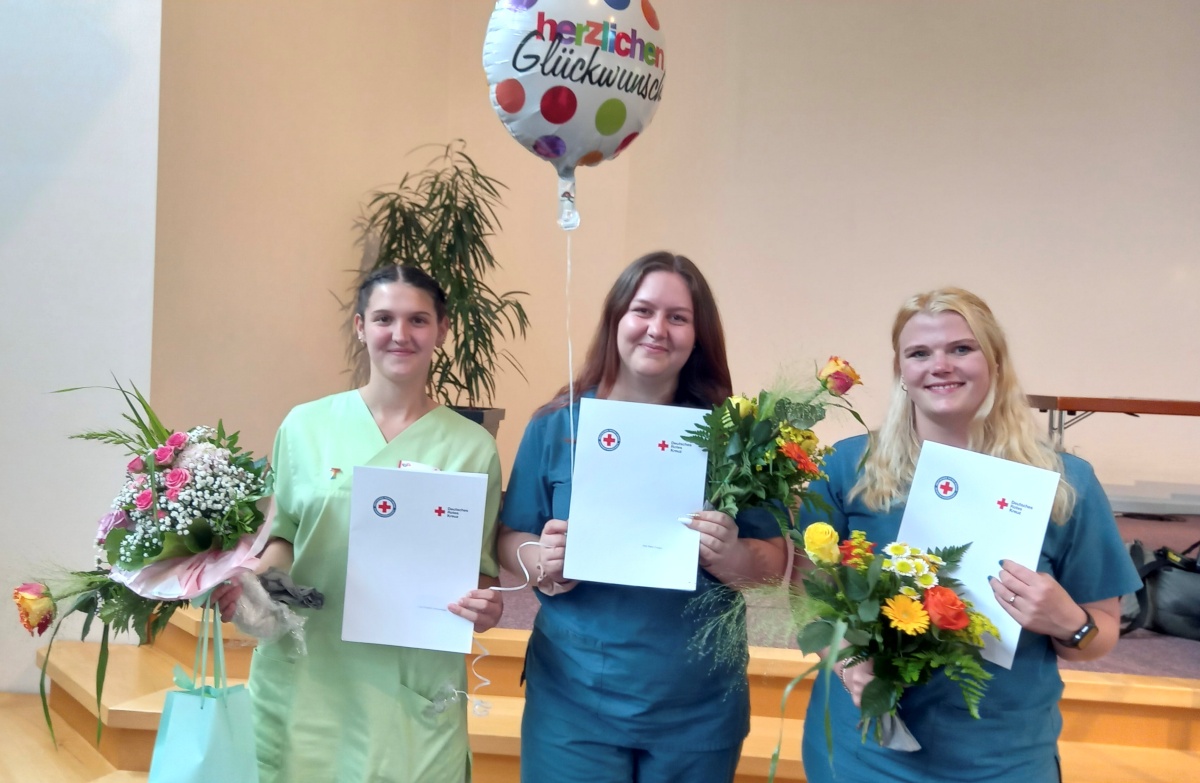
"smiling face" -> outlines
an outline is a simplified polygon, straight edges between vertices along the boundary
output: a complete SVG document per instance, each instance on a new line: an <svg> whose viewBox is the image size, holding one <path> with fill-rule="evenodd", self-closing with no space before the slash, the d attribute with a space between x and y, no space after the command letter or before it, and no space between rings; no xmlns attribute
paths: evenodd
<svg viewBox="0 0 1200 783"><path fill-rule="evenodd" d="M409 381L416 377L423 384L428 374L434 350L444 342L448 328L446 319L438 320L432 297L421 289L400 281L376 283L370 294L362 313L355 315L355 330L365 345L370 360L372 377L381 376L394 382Z"/></svg>
<svg viewBox="0 0 1200 783"><path fill-rule="evenodd" d="M927 438L934 430L954 434L965 441L972 420L988 396L991 386L989 362L963 316L953 312L920 313L913 316L900 331L898 343L898 365L901 379L906 386L914 409L914 420L918 434Z"/></svg>
<svg viewBox="0 0 1200 783"><path fill-rule="evenodd" d="M656 271L645 275L626 311L617 324L617 348L620 359L617 384L648 380L677 381L679 373L691 354L695 344L693 301L686 281L676 272Z"/></svg>

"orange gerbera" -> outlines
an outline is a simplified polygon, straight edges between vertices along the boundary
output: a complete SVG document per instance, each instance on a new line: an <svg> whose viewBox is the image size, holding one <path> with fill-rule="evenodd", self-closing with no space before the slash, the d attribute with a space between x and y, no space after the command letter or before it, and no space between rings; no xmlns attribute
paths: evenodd
<svg viewBox="0 0 1200 783"><path fill-rule="evenodd" d="M785 456L793 460L800 471L806 473L815 474L819 473L819 468L800 444L792 442L788 442L778 449Z"/></svg>

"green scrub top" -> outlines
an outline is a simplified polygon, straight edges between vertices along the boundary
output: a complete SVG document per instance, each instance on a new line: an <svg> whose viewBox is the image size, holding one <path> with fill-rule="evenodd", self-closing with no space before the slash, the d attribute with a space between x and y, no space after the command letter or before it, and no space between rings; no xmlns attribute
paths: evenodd
<svg viewBox="0 0 1200 783"><path fill-rule="evenodd" d="M465 700L434 704L449 689L466 691L465 658L460 654L341 641L352 480L354 466L396 467L403 460L452 471L486 473L489 478L480 572L496 577L495 524L501 489L501 473L495 442L485 430L444 406L429 412L387 443L360 394L354 390L298 406L289 413L277 434L274 451L276 517L270 534L293 542L295 558L291 574L298 584L314 586L326 596L322 610L303 610L307 656L297 656L289 640L260 644L252 659L249 687L253 704L261 783L407 783L470 780ZM438 541L421 543L436 558Z"/></svg>

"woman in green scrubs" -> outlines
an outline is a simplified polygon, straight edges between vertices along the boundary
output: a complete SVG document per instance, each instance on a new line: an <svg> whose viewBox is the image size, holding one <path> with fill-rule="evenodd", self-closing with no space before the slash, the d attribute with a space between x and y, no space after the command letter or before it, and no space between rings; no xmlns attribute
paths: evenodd
<svg viewBox="0 0 1200 783"><path fill-rule="evenodd" d="M494 532L502 480L495 442L484 429L430 399L425 392L432 354L446 337L445 294L419 268L392 266L374 271L359 288L353 327L370 360L370 380L361 388L297 406L286 417L276 437L274 451L275 491L271 535L260 570L273 566L289 571L298 584L311 585L325 594L324 607L317 612L303 609L307 655L297 655L289 640L261 644L253 655L249 685L254 708L260 783L415 783L470 780L465 699L447 701L446 695L467 690L464 657L460 654L341 641L352 479L354 466L396 467L402 462L451 471L486 473L489 478L479 587L448 608L482 631L495 627L503 608L500 593L487 589L498 584ZM240 590L230 585L219 598L222 606L231 608ZM436 559L438 541L423 543Z"/></svg>

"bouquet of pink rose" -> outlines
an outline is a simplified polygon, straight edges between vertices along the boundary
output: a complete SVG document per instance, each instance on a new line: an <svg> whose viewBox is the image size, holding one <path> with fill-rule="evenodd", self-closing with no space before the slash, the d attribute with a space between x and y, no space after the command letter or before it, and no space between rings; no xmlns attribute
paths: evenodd
<svg viewBox="0 0 1200 783"><path fill-rule="evenodd" d="M45 718L53 736L45 690L46 671L54 638L64 618L76 612L85 614L84 638L97 617L103 625L97 676L97 702L102 695L110 632L134 631L142 645L153 641L176 609L224 581L255 566L268 531L258 502L270 494L271 477L265 458L257 460L237 446L238 433L227 434L219 421L217 428L200 426L184 432L166 429L136 386L130 391L118 386L132 412L123 416L136 430L89 432L72 437L124 446L129 456L124 483L95 533L97 556L94 570L68 572L63 579L24 583L13 591L22 624L31 634L53 629L42 669L41 691Z"/></svg>

